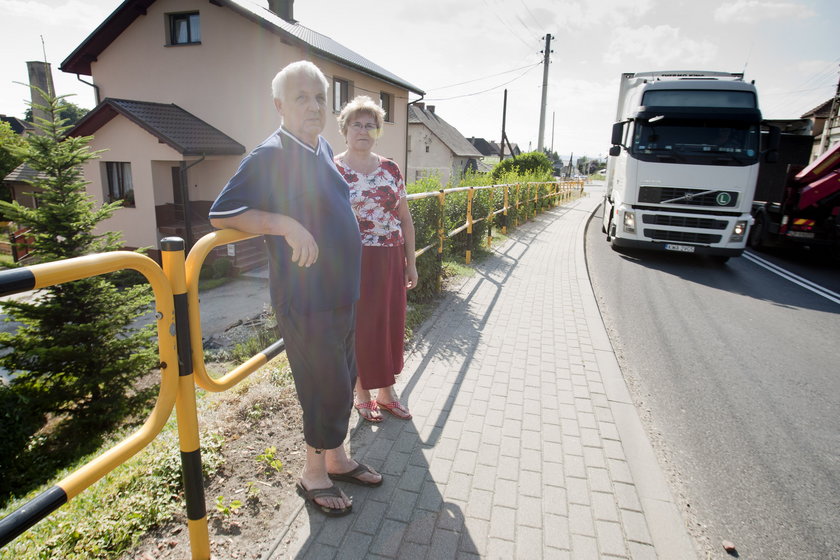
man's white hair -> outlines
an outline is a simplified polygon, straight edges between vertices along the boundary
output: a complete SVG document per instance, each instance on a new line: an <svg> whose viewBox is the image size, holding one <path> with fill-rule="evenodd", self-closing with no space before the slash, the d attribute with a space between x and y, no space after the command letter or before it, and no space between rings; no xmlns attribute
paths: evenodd
<svg viewBox="0 0 840 560"><path fill-rule="evenodd" d="M319 81L322 85L324 93L326 94L329 86L329 82L323 73L316 65L309 61L302 60L289 64L276 74L271 85L273 98L283 101L287 91L287 84L290 78L297 77L307 77Z"/></svg>

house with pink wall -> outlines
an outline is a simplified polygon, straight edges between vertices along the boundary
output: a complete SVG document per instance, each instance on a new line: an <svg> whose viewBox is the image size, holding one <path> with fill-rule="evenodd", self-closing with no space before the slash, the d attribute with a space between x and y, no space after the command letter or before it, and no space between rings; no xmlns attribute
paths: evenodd
<svg viewBox="0 0 840 560"><path fill-rule="evenodd" d="M330 83L329 108L335 117L345 102L357 95L367 95L381 102L387 113L385 130L376 150L405 168L409 94L423 95L424 91L326 36L293 19L293 0L125 0L60 64L60 69L91 83L96 92L97 106L71 130L72 135L92 135L91 149L105 151L83 169L94 202L122 200L124 204L100 229L121 232L128 247L150 247L155 255L161 238L174 235L186 238L188 246L210 230L206 211L244 156L281 124L272 99L269 83L280 68L296 60L309 59L323 71ZM328 117L324 136L338 153L345 147L334 118Z"/></svg>

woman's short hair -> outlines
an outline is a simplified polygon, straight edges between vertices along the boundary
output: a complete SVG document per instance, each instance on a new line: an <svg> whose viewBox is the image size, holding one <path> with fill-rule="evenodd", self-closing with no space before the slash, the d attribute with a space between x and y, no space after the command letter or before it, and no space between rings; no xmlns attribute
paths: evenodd
<svg viewBox="0 0 840 560"><path fill-rule="evenodd" d="M328 90L329 82L322 72L316 65L309 61L303 60L289 64L276 74L271 84L273 98L278 99L282 101L286 93L288 80L295 77L308 77L321 83L325 94Z"/></svg>
<svg viewBox="0 0 840 560"><path fill-rule="evenodd" d="M361 114L368 114L374 118L377 127L380 131L384 125L385 111L381 106L368 96L357 96L343 107L337 118L340 131L342 135L346 135L349 124L352 119Z"/></svg>

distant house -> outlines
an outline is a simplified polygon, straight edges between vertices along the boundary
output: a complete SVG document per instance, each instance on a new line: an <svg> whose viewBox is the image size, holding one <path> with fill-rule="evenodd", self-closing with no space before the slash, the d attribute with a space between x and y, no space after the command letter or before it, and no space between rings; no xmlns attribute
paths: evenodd
<svg viewBox="0 0 840 560"><path fill-rule="evenodd" d="M831 114L833 99L830 99L804 114L800 117L812 121L812 133L814 136L814 145L811 155L811 161L815 160L820 154L820 149L823 142L823 137L827 130L829 137L825 147L828 147L840 142L840 120L837 113L838 107L834 108L834 118L831 118Z"/></svg>
<svg viewBox="0 0 840 560"><path fill-rule="evenodd" d="M499 155L498 146L497 146L483 138L472 137L467 140L485 157L498 157Z"/></svg>
<svg viewBox="0 0 840 560"><path fill-rule="evenodd" d="M505 143L503 147L501 142L497 143L494 141L490 141L490 145L496 150L497 155L501 156L502 152L502 148L504 147L504 157L501 159L507 159L511 157L521 155L521 151L517 143L509 143L511 144Z"/></svg>
<svg viewBox="0 0 840 560"><path fill-rule="evenodd" d="M479 169L482 155L460 132L436 114L434 106L426 106L422 103L409 104L408 152L408 162L406 180L412 182L424 177L437 176L443 184L456 183L466 171Z"/></svg>
<svg viewBox="0 0 840 560"><path fill-rule="evenodd" d="M101 230L121 231L128 247L151 247L154 255L162 237L177 235L191 243L210 229L206 211L245 155L280 125L271 96L270 83L277 71L294 60L309 59L323 71L330 83L328 120L324 135L338 153L345 147L334 117L348 100L362 93L380 101L386 111L386 125L377 150L405 167L408 93L423 94L422 90L331 39L293 20L293 0L125 0L61 63L60 70L93 78L98 104L70 132L76 135L93 135L92 150L108 150L84 168L88 191L96 202L122 200L125 207L99 226Z"/></svg>
<svg viewBox="0 0 840 560"><path fill-rule="evenodd" d="M24 135L32 132L34 128L32 124L16 117L4 115L0 115L0 122L5 122L9 124L11 129L15 134Z"/></svg>

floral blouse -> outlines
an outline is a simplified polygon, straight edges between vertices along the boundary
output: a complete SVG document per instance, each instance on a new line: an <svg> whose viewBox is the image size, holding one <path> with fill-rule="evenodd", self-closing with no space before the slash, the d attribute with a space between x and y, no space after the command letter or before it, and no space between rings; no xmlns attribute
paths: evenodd
<svg viewBox="0 0 840 560"><path fill-rule="evenodd" d="M402 197L406 196L405 184L398 165L394 161L380 157L379 166L370 174L359 173L353 170L340 158L335 159L336 167L350 186L350 203L359 224L363 246L398 246L404 244L404 240L399 217L399 205Z"/></svg>

